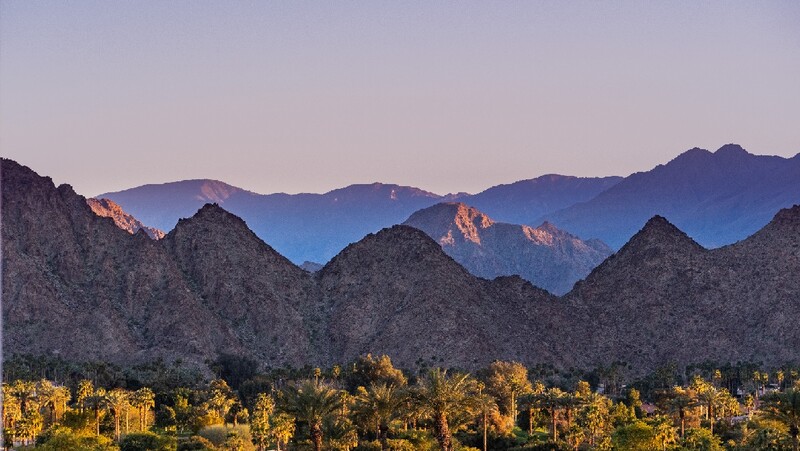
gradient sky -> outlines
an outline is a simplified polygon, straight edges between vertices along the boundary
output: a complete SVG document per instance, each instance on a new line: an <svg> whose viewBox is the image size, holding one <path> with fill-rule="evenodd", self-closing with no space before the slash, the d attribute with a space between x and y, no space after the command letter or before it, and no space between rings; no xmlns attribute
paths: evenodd
<svg viewBox="0 0 800 451"><path fill-rule="evenodd" d="M737 142L753 153L792 156L800 150L800 1L645 2L206 2L8 1L0 1L0 152L88 196L138 185L192 178L214 178L258 192L322 192L349 184L377 181L413 185L436 192L479 191L492 185L554 173L588 176L621 175L649 169L696 145L713 150L728 142Z"/></svg>

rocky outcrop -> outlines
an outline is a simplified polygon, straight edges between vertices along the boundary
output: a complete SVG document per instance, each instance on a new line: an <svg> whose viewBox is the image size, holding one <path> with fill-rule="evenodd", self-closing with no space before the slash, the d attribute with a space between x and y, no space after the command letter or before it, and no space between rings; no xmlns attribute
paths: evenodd
<svg viewBox="0 0 800 451"><path fill-rule="evenodd" d="M496 222L478 210L461 203L441 203L416 212L403 223L420 229L440 244L445 252L475 275L490 279L500 276L519 275L526 280L555 294L563 294L569 291L576 281L580 280L612 253L611 249L598 240L583 241L547 223L535 228L528 226Z"/></svg>
<svg viewBox="0 0 800 451"><path fill-rule="evenodd" d="M118 227L132 234L136 234L140 229L152 239L160 239L164 237L165 233L158 229L144 225L143 223L131 215L125 212L119 205L108 199L102 199L90 198L86 201L94 213L99 216L112 218Z"/></svg>

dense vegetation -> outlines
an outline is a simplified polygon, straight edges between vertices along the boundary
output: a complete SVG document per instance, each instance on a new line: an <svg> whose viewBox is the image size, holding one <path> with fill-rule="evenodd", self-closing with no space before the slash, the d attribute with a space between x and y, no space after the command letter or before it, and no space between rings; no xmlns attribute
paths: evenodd
<svg viewBox="0 0 800 451"><path fill-rule="evenodd" d="M40 450L350 450L669 450L797 450L800 421L800 379L797 368L787 367L766 371L756 365L719 366L704 364L679 371L672 365L625 386L625 365L617 364L588 373L560 372L548 367L527 368L516 362L497 361L473 374L437 368L420 368L412 372L396 369L388 357L366 355L346 365L329 368L277 369L259 373L255 362L227 355L209 365L216 374L209 381L198 371L159 362L124 370L107 364L74 365L56 359L18 358L6 363L3 387L3 426L6 448Z"/></svg>

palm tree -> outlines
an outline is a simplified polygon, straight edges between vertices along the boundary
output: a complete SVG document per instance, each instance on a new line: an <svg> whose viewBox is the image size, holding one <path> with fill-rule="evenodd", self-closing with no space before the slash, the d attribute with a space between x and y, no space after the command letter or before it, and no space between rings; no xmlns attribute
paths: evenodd
<svg viewBox="0 0 800 451"><path fill-rule="evenodd" d="M85 409L89 409L94 413L95 423L95 429L96 435L100 436L100 419L102 414L108 407L105 389L99 387L92 395L84 398L82 404Z"/></svg>
<svg viewBox="0 0 800 451"><path fill-rule="evenodd" d="M115 422L115 439L119 442L121 434L120 427L120 419L124 411L126 411L129 404L130 395L126 390L119 388L115 388L107 393L106 398L106 403L113 413Z"/></svg>
<svg viewBox="0 0 800 451"><path fill-rule="evenodd" d="M294 416L298 421L302 421L308 424L315 451L322 450L323 434L322 424L326 417L335 415L342 406L342 399L337 391L323 384L319 384L312 381L305 381L297 386L289 386L283 392L284 403L282 407L285 412Z"/></svg>
<svg viewBox="0 0 800 451"><path fill-rule="evenodd" d="M84 400L90 396L94 395L95 390L92 381L87 379L84 379L79 382L78 387L76 391L76 402L80 407L81 413L85 412L84 411Z"/></svg>
<svg viewBox="0 0 800 451"><path fill-rule="evenodd" d="M277 451L281 451L281 445L286 443L293 437L295 430L295 420L292 416L285 413L278 413L270 417L269 434L275 441Z"/></svg>
<svg viewBox="0 0 800 451"><path fill-rule="evenodd" d="M264 392L257 395L250 423L250 428L251 434L255 443L258 447L259 451L264 451L266 445L269 437L270 429L270 419L274 410L274 400Z"/></svg>
<svg viewBox="0 0 800 451"><path fill-rule="evenodd" d="M723 397L721 391L710 385L707 385L697 393L697 401L706 407L706 419L709 420L710 426L710 432L713 434L716 413L715 409L720 403Z"/></svg>
<svg viewBox="0 0 800 451"><path fill-rule="evenodd" d="M793 451L798 451L798 435L800 432L800 390L794 389L787 389L786 391L773 393L768 395L763 398L762 414L766 417L780 422L786 425L792 438Z"/></svg>
<svg viewBox="0 0 800 451"><path fill-rule="evenodd" d="M660 442L662 451L666 450L667 445L675 442L675 432L671 418L663 416L657 416L650 421L650 424L654 432L656 441Z"/></svg>
<svg viewBox="0 0 800 451"><path fill-rule="evenodd" d="M139 415L139 428L140 432L143 432L147 423L147 412L155 406L155 396L152 390L146 387L144 387L134 392L130 398L130 404L137 408Z"/></svg>
<svg viewBox="0 0 800 451"><path fill-rule="evenodd" d="M677 386L673 388L668 405L670 411L678 414L680 422L680 437L683 438L685 433L685 423L687 411L697 406L693 390L681 388Z"/></svg>
<svg viewBox="0 0 800 451"><path fill-rule="evenodd" d="M488 434L488 418L489 414L498 410L497 404L494 398L488 394L479 393L476 404L480 413L483 432L483 451L487 451Z"/></svg>
<svg viewBox="0 0 800 451"><path fill-rule="evenodd" d="M533 395L538 407L549 412L551 417L551 435L553 443L556 443L558 439L558 434L556 425L557 419L557 411L562 406L563 400L566 394L557 387L553 387L538 395Z"/></svg>
<svg viewBox="0 0 800 451"><path fill-rule="evenodd" d="M477 382L467 374L455 373L449 376L446 370L438 369L431 370L421 381L414 393L414 397L417 401L433 419L434 434L442 451L453 451L452 430L456 429L461 426L458 419L460 414L471 414L477 412L478 390Z"/></svg>
<svg viewBox="0 0 800 451"><path fill-rule="evenodd" d="M372 384L368 390L363 387L359 387L357 391L353 407L353 411L356 417L362 419L366 423L370 423L376 427L376 436L380 440L382 450L388 449L387 441L390 422L399 416L404 401L405 395L403 391L394 385L388 385L384 383Z"/></svg>
<svg viewBox="0 0 800 451"><path fill-rule="evenodd" d="M2 387L2 408L2 426L5 444L13 443L13 438L17 423L22 417L22 409L20 401L16 396L9 385L3 384Z"/></svg>

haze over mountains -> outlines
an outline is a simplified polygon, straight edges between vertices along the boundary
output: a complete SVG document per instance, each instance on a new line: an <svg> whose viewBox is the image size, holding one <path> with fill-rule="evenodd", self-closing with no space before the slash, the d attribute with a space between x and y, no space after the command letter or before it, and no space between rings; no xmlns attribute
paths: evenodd
<svg viewBox="0 0 800 451"><path fill-rule="evenodd" d="M630 241L560 299L514 276L491 281L477 278L444 253L441 246L418 229L397 225L351 243L315 275L301 270L250 231L244 221L215 205L205 205L159 241L121 230L110 218L99 217L67 184L56 188L51 180L9 160L2 160L2 201L4 353L56 354L69 359L103 359L118 363L179 358L199 365L225 351L250 356L267 365L321 365L346 361L362 353L388 353L400 366L431 364L475 369L495 359L514 359L526 364L547 363L563 368L586 368L623 360L639 373L670 363L760 361L770 366L800 359L800 279L791 275L800 273L800 206L779 211L768 225L741 243L706 251L663 217L652 217Z"/></svg>
<svg viewBox="0 0 800 451"><path fill-rule="evenodd" d="M478 194L439 195L413 187L385 184L353 185L323 194L257 194L214 180L195 180L143 186L97 196L110 199L145 224L166 231L171 230L179 218L190 216L205 203L212 202L243 218L255 233L296 264L309 262L325 263L348 244L382 228L401 223L416 211L441 202L458 201L477 208L497 221L537 227L547 220L562 230L586 240L599 239L617 250L654 214L664 215L704 246L717 247L743 239L765 225L776 211L800 202L800 156L789 158L751 155L737 145L730 144L713 153L702 149L691 149L664 165L625 177L581 178L557 175L549 175L490 188Z"/></svg>
<svg viewBox="0 0 800 451"><path fill-rule="evenodd" d="M713 152L696 148L686 151L665 165L660 165L650 171L632 174L592 199L540 217L534 223L547 220L559 227L583 238L599 238L615 249L621 246L653 215L663 215L705 247L719 247L745 238L764 226L778 210L800 202L800 153L792 158L752 155L736 144L728 144Z"/></svg>
<svg viewBox="0 0 800 451"><path fill-rule="evenodd" d="M598 240L583 241L547 223L535 228L528 226L497 222L478 210L461 203L441 203L414 213L404 224L420 229L440 244L446 253L475 275L489 279L504 275L517 275L555 294L563 294L569 291L577 280L583 278L613 252L610 248Z"/></svg>

